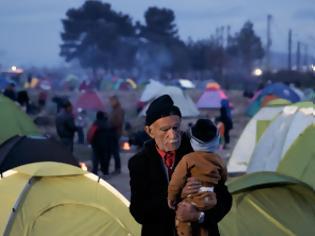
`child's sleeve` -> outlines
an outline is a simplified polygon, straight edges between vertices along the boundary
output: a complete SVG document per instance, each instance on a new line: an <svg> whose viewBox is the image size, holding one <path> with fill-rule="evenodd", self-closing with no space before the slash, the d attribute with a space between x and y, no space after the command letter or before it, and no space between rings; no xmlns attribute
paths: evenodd
<svg viewBox="0 0 315 236"><path fill-rule="evenodd" d="M183 157L176 167L172 175L171 179L169 183L168 190L168 199L172 201L176 201L180 194L183 188L184 187L188 177L188 169L189 171L188 165L187 158Z"/></svg>

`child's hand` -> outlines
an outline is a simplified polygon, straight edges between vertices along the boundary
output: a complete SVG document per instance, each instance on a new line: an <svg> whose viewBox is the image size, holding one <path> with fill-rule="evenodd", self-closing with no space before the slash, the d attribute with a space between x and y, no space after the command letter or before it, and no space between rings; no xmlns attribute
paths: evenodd
<svg viewBox="0 0 315 236"><path fill-rule="evenodd" d="M173 209L174 211L175 209L176 203L174 203L176 202L168 199L168 204L169 208Z"/></svg>

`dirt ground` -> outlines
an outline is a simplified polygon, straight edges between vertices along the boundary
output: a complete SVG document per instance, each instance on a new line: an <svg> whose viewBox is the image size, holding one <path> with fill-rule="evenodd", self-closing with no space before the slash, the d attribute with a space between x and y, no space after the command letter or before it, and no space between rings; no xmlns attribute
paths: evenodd
<svg viewBox="0 0 315 236"><path fill-rule="evenodd" d="M231 131L230 135L232 140L226 150L221 150L220 153L224 160L228 161L234 147L243 129L248 122L249 118L244 115L244 112L249 103L249 100L243 96L241 91L232 90L226 92L234 108L232 113L233 117L234 127ZM126 120L132 125L132 131L143 129L144 119L143 117L139 117L136 112L136 104L141 95L141 91L119 91L117 94L126 112ZM128 199L130 198L129 179L129 174L127 166L128 160L135 152L135 148L132 148L129 152L121 151L122 173L119 175L112 175L106 180L117 189ZM42 132L51 136L56 136L54 124L55 111L54 104L48 103L45 110L38 116L42 117L46 117L48 121L45 125L41 125L39 126ZM91 157L91 148L86 144L76 144L74 148L74 154L77 159L82 162L85 162L89 169L91 165L90 159ZM196 90L192 90L187 92L192 98L196 102L202 92ZM182 129L186 129L189 122L192 122L198 118L192 119L183 119ZM112 93L102 94L102 95L106 105L108 106L108 96L112 95ZM114 161L112 157L110 165L110 171L114 171ZM88 114L89 124L93 121L94 114ZM211 116L215 116L218 111L207 112Z"/></svg>

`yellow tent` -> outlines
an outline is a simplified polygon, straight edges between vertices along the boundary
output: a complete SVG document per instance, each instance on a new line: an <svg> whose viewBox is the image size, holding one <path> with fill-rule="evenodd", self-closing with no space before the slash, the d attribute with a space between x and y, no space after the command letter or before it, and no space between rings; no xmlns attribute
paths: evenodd
<svg viewBox="0 0 315 236"><path fill-rule="evenodd" d="M106 182L99 178L93 174L85 172L79 168L66 164L54 162L39 162L21 166L12 170L5 172L0 179L0 235L25 235L40 236L45 235L64 236L91 235L95 236L112 235L140 235L140 227L134 220L130 214L128 208L129 202L119 192Z"/></svg>

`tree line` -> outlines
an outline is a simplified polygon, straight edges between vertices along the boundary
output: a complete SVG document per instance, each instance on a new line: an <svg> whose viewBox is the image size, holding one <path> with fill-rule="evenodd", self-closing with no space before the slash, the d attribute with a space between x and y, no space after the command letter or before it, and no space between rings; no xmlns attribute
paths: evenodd
<svg viewBox="0 0 315 236"><path fill-rule="evenodd" d="M112 72L117 70L130 72L136 70L138 74L149 76L157 76L162 77L167 74L182 74L193 71L198 72L212 71L220 76L230 68L237 68L245 73L249 73L254 63L264 58L264 51L261 40L255 33L253 23L247 21L239 31L228 38L226 46L213 35L207 39L183 41L179 36L174 13L171 9L150 7L144 12L144 23L134 22L128 14L114 11L110 4L96 1L87 1L78 8L71 8L66 13L66 17L62 19L63 29L61 33L62 44L60 46L60 54L68 62L77 60L83 68L90 68L94 71L100 68Z"/></svg>

